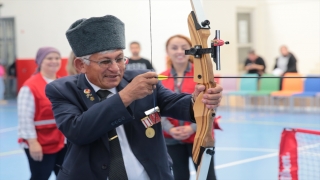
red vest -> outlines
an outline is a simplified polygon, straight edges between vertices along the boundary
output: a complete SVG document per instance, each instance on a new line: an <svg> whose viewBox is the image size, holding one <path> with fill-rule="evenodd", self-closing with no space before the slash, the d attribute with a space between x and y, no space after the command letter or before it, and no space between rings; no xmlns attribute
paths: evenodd
<svg viewBox="0 0 320 180"><path fill-rule="evenodd" d="M54 117L51 103L45 94L45 88L47 83L40 73L39 73L29 78L26 82L25 82L23 86L28 86L30 89L34 97L35 107L34 122L37 135L37 141L41 144L43 153L46 154L52 154L57 152L61 150L64 146L65 138L61 131L57 128Z"/></svg>
<svg viewBox="0 0 320 180"><path fill-rule="evenodd" d="M184 78L182 83L181 86L181 93L186 93L191 94L195 91L194 90L196 84L193 80L193 78ZM168 78L168 79L161 81L164 87L173 91L174 91L174 78ZM174 127L180 126L179 125L179 120L174 119L169 117L167 117L168 119ZM193 143L195 135L195 133L188 138L184 140L182 140L182 142L189 143ZM169 69L164 72L160 74L171 77L173 76L171 73L171 69ZM193 64L189 72L186 73L185 76L192 76L194 75L194 71ZM168 132L163 131L165 137L168 138L173 138L172 136L167 133ZM185 120L184 125L189 125L192 123ZM191 99L190 100L191 102Z"/></svg>

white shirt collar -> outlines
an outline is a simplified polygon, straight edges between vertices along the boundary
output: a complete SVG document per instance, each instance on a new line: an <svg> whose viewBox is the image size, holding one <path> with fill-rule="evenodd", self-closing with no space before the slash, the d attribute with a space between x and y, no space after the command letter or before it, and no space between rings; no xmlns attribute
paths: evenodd
<svg viewBox="0 0 320 180"><path fill-rule="evenodd" d="M52 83L50 82L54 81L54 79L50 79L42 75L41 75L43 78L47 83Z"/></svg>
<svg viewBox="0 0 320 180"><path fill-rule="evenodd" d="M85 76L87 80L94 90L96 92L101 89L103 89L91 83L88 79L85 73ZM108 89L105 90L109 90L111 93L116 94L117 94L117 91L115 87L114 88Z"/></svg>

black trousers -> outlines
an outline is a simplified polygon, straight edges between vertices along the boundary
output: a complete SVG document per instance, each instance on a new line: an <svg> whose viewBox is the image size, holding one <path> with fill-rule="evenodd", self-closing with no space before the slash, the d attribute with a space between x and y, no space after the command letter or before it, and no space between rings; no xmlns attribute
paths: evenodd
<svg viewBox="0 0 320 180"><path fill-rule="evenodd" d="M189 158L192 157L192 148L193 144L177 144L175 145L167 145L168 152L172 159L173 163L173 169L174 179L177 180L189 180L190 178L189 162ZM212 155L212 159L211 161L209 170L207 180L216 180L216 178L214 168L214 160ZM194 164L196 171L198 167Z"/></svg>
<svg viewBox="0 0 320 180"><path fill-rule="evenodd" d="M63 149L58 152L54 154L44 154L43 157L42 161L34 161L31 157L29 151L29 149L25 149L25 152L27 156L31 173L31 177L30 180L48 180L53 170L56 176L57 176L58 173L60 168L58 167L62 165L66 151L67 151L67 147L66 145Z"/></svg>

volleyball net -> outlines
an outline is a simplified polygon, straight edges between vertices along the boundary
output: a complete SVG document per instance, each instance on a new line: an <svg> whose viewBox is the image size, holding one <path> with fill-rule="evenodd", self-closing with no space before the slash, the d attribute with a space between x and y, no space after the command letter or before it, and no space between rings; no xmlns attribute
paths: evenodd
<svg viewBox="0 0 320 180"><path fill-rule="evenodd" d="M309 130L303 129L284 129L282 133L280 145L279 158L279 180L320 180L320 131Z"/></svg>

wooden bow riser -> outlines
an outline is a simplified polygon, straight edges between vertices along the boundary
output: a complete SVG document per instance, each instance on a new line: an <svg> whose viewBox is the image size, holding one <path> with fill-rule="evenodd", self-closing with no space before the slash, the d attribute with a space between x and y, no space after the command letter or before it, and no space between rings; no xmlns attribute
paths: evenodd
<svg viewBox="0 0 320 180"><path fill-rule="evenodd" d="M195 118L197 126L196 134L193 145L192 156L194 163L200 165L201 157L200 151L201 147L205 148L209 148L214 146L214 140L212 136L213 124L215 113L213 110L208 109L202 101L204 93L200 93L196 99L193 107L194 113ZM204 54L198 58L194 57L194 82L201 84L205 86L205 91L210 88L214 88L216 85L214 81L213 69L212 60L209 54ZM191 13L188 17L188 25L191 39L193 47L200 44L203 48L207 48L207 44L210 33L210 29L202 29L196 30L195 22Z"/></svg>
<svg viewBox="0 0 320 180"><path fill-rule="evenodd" d="M200 163L201 156L200 151L201 147L208 148L213 147L214 145L214 140L212 136L213 125L213 121L214 111L207 108L205 104L201 101L203 96L202 92L196 99L193 109L194 110L194 114L197 126L196 134L193 145L192 154L192 158L194 162L195 163L199 165Z"/></svg>

